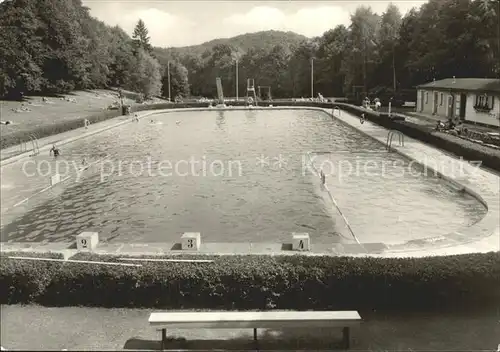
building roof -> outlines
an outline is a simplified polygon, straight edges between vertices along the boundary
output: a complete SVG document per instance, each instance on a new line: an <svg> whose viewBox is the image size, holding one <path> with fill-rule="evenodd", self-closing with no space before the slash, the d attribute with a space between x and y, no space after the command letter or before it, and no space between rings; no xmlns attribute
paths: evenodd
<svg viewBox="0 0 500 352"><path fill-rule="evenodd" d="M441 80L424 84L417 86L417 89L435 89L458 90L473 91L492 92L496 92L500 93L500 79L472 78L450 78Z"/></svg>

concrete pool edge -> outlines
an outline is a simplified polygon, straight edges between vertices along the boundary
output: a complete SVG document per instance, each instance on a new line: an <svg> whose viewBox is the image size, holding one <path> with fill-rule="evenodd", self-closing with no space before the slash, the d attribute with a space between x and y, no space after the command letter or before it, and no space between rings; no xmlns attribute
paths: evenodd
<svg viewBox="0 0 500 352"><path fill-rule="evenodd" d="M429 242L425 248L419 242L414 248L408 247L408 243L394 246L379 243L373 244L366 243L361 245L355 244L350 245L338 244L332 245L330 249L328 245L313 245L312 252L297 252L283 249L283 243L204 243L200 251L190 253L178 250L172 250L172 244L151 243L127 245L101 244L95 252L100 254L171 255L191 254L214 255L242 254L291 255L295 254L316 255L328 255L408 257L417 257L433 255L442 255L483 252L499 251L500 244L498 226L498 220L494 218L493 211L500 210L498 198L492 200L491 195L484 197L484 192L464 185L452 177L439 172L445 180L457 184L487 207L488 211L484 217L473 226L466 228L467 232L481 224L478 232L479 236L467 236L460 232L455 232L448 236L452 241L446 244L433 242ZM311 107L259 107L251 109L244 107L210 108L185 108L154 110L145 111L139 118L172 112L203 111L295 110L309 110L320 111L338 120L364 134L380 142L380 140L363 130L359 129L356 125L331 114L330 109ZM69 249L69 243L33 243L1 243L1 252L24 251L29 252L48 251L65 253L65 256L75 254L76 250ZM99 130L77 136L60 142L57 144L66 144L125 124L134 120L131 118ZM485 246L474 246L478 241L493 237ZM391 147L400 154L423 165L417 160L394 147ZM358 118L352 117L353 121L359 122ZM495 226L491 226L493 221L495 221ZM432 169L428 164L427 168ZM468 242L465 237L469 237Z"/></svg>

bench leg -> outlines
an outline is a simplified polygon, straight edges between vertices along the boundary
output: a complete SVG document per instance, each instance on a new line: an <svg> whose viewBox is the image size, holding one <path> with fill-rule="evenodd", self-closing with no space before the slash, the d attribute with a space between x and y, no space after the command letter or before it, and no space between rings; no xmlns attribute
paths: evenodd
<svg viewBox="0 0 500 352"><path fill-rule="evenodd" d="M342 332L343 334L343 342L344 348L349 349L350 347L350 331L349 327L344 327Z"/></svg>
<svg viewBox="0 0 500 352"><path fill-rule="evenodd" d="M257 336L257 328L252 329L254 330L254 346L257 351L259 348Z"/></svg>
<svg viewBox="0 0 500 352"><path fill-rule="evenodd" d="M166 329L162 329L162 332L161 347L162 352L166 347L167 336L167 332Z"/></svg>

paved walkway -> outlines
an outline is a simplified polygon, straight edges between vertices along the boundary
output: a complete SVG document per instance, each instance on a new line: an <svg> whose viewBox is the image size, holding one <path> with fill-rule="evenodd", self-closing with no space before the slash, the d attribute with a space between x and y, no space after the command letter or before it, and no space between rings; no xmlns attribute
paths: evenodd
<svg viewBox="0 0 500 352"><path fill-rule="evenodd" d="M108 309L84 307L52 308L33 306L1 306L2 327L1 332L2 347L13 350L30 350L34 349L47 350L159 350L160 333L149 327L148 318L151 310L143 309ZM351 351L434 350L488 350L492 351L498 344L498 313L491 311L485 314L459 314L455 315L437 314L412 314L387 316L380 313L360 313L364 320L360 329L353 329ZM186 330L172 329L167 332L172 339L167 345L167 350L230 350L235 351L254 350L252 329L190 329ZM312 329L305 327L299 329L258 329L260 350L291 351L335 350L340 351L341 329Z"/></svg>

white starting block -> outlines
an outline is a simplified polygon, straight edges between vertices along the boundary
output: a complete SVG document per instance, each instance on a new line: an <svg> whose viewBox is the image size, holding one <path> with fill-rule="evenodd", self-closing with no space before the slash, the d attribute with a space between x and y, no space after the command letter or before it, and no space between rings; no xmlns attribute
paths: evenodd
<svg viewBox="0 0 500 352"><path fill-rule="evenodd" d="M56 174L51 176L50 185L53 186L57 184L61 181L61 177L60 174Z"/></svg>
<svg viewBox="0 0 500 352"><path fill-rule="evenodd" d="M311 243L310 242L310 237L308 233L292 233L292 250L297 251L309 251Z"/></svg>
<svg viewBox="0 0 500 352"><path fill-rule="evenodd" d="M99 242L98 232L82 232L82 233L76 236L77 248L78 251L93 251L97 246Z"/></svg>
<svg viewBox="0 0 500 352"><path fill-rule="evenodd" d="M201 243L201 234L198 232L187 232L182 235L181 240L181 249L184 250L197 251L200 249Z"/></svg>

